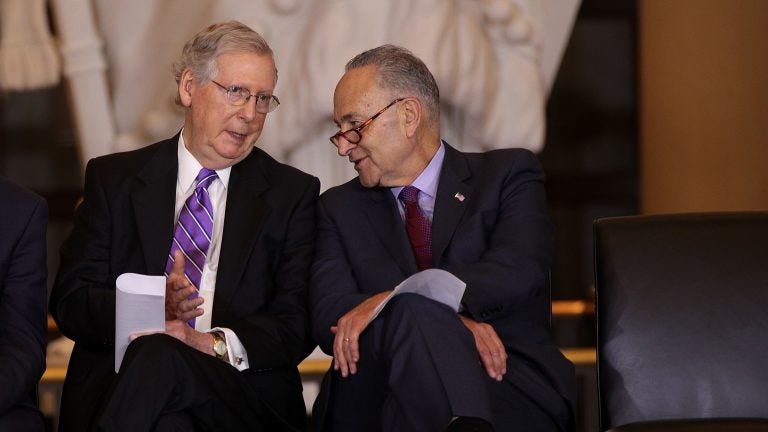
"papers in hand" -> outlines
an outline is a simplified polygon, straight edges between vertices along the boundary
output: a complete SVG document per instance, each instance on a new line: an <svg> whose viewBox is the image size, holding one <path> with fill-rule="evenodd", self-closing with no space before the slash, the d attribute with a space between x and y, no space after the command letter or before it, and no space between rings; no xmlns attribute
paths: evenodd
<svg viewBox="0 0 768 432"><path fill-rule="evenodd" d="M463 294L466 287L466 283L447 271L439 269L427 269L413 275L402 282L376 307L370 321L373 321L385 307L388 302L395 296L402 293L416 293L449 306L456 312L458 312Z"/></svg>
<svg viewBox="0 0 768 432"><path fill-rule="evenodd" d="M165 294L166 278L162 276L150 276L132 273L123 273L116 279L116 312L115 335L115 373L119 370L125 352L130 342L130 335L137 332L158 331L165 331Z"/></svg>

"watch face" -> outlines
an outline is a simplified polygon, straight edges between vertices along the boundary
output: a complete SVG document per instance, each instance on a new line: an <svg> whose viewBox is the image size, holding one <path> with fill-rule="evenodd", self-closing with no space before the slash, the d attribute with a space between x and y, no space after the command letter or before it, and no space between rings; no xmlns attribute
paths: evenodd
<svg viewBox="0 0 768 432"><path fill-rule="evenodd" d="M216 339L216 340L213 347L214 352L219 356L223 356L227 351L226 342L220 339Z"/></svg>

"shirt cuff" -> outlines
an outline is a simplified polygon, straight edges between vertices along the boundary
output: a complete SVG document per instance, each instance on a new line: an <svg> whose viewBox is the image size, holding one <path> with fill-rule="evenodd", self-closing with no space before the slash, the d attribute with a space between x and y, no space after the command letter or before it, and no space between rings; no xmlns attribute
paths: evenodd
<svg viewBox="0 0 768 432"><path fill-rule="evenodd" d="M229 362L232 366L241 371L248 369L249 365L247 353L241 342L235 333L231 329L218 327L210 329L210 332L215 331L220 331L224 333L227 346L227 354Z"/></svg>

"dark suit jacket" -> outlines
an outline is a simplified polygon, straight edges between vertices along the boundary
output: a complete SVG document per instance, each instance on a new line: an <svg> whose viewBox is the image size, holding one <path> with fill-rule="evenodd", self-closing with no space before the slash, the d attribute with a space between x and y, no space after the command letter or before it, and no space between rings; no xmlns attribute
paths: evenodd
<svg viewBox="0 0 768 432"><path fill-rule="evenodd" d="M533 154L523 149L507 149L478 154L460 152L447 145L439 180L432 225L432 244L433 266L450 272L468 284L463 299L464 312L475 320L490 323L505 344L510 358L506 377L545 406L565 405L538 391L542 382L572 403L576 394L573 367L552 343L548 330L550 310L548 276L553 238L552 229L546 214L546 201L541 168ZM327 191L321 196L318 207L318 237L310 285L310 295L313 335L326 353L332 354L333 334L328 330L344 314L372 294L391 289L418 270L396 203L389 188L364 188L356 178L345 184Z"/></svg>
<svg viewBox="0 0 768 432"><path fill-rule="evenodd" d="M0 390L0 430L6 424L2 418L12 410L37 411L36 391L38 383L45 369L45 355L47 340L46 300L47 296L47 249L46 240L48 209L44 199L0 177L0 198L3 202L0 218ZM42 430L43 422L39 412L32 412L30 416ZM17 424L19 430L32 430L28 424L23 427Z"/></svg>
<svg viewBox="0 0 768 432"><path fill-rule="evenodd" d="M177 137L134 151L97 158L89 162L85 174L84 200L76 212L74 230L61 249L61 263L50 299L50 310L63 333L76 342L65 381L61 419L65 429L86 430L81 422L91 420L96 402L113 377L115 317L115 279L125 271L162 276L173 236L175 192L177 179ZM315 209L320 181L300 171L277 162L257 147L247 158L233 166L228 187L226 212L212 315L212 326L228 327L237 334L248 353L250 368L243 372L255 387L270 386L265 397L274 404L282 404L302 393L296 366L309 352L308 321L306 306L306 287L315 234Z"/></svg>

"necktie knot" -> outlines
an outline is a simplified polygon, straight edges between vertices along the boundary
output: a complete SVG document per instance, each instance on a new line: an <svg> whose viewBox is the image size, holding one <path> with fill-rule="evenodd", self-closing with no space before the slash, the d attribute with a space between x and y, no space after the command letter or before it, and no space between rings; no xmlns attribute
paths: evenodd
<svg viewBox="0 0 768 432"><path fill-rule="evenodd" d="M412 204L418 202L418 195L420 191L419 189L413 186L405 186L399 194L399 199L406 204Z"/></svg>
<svg viewBox="0 0 768 432"><path fill-rule="evenodd" d="M217 173L213 170L206 168L202 168L199 173L196 179L197 182L196 189L207 189L214 180L218 178Z"/></svg>

